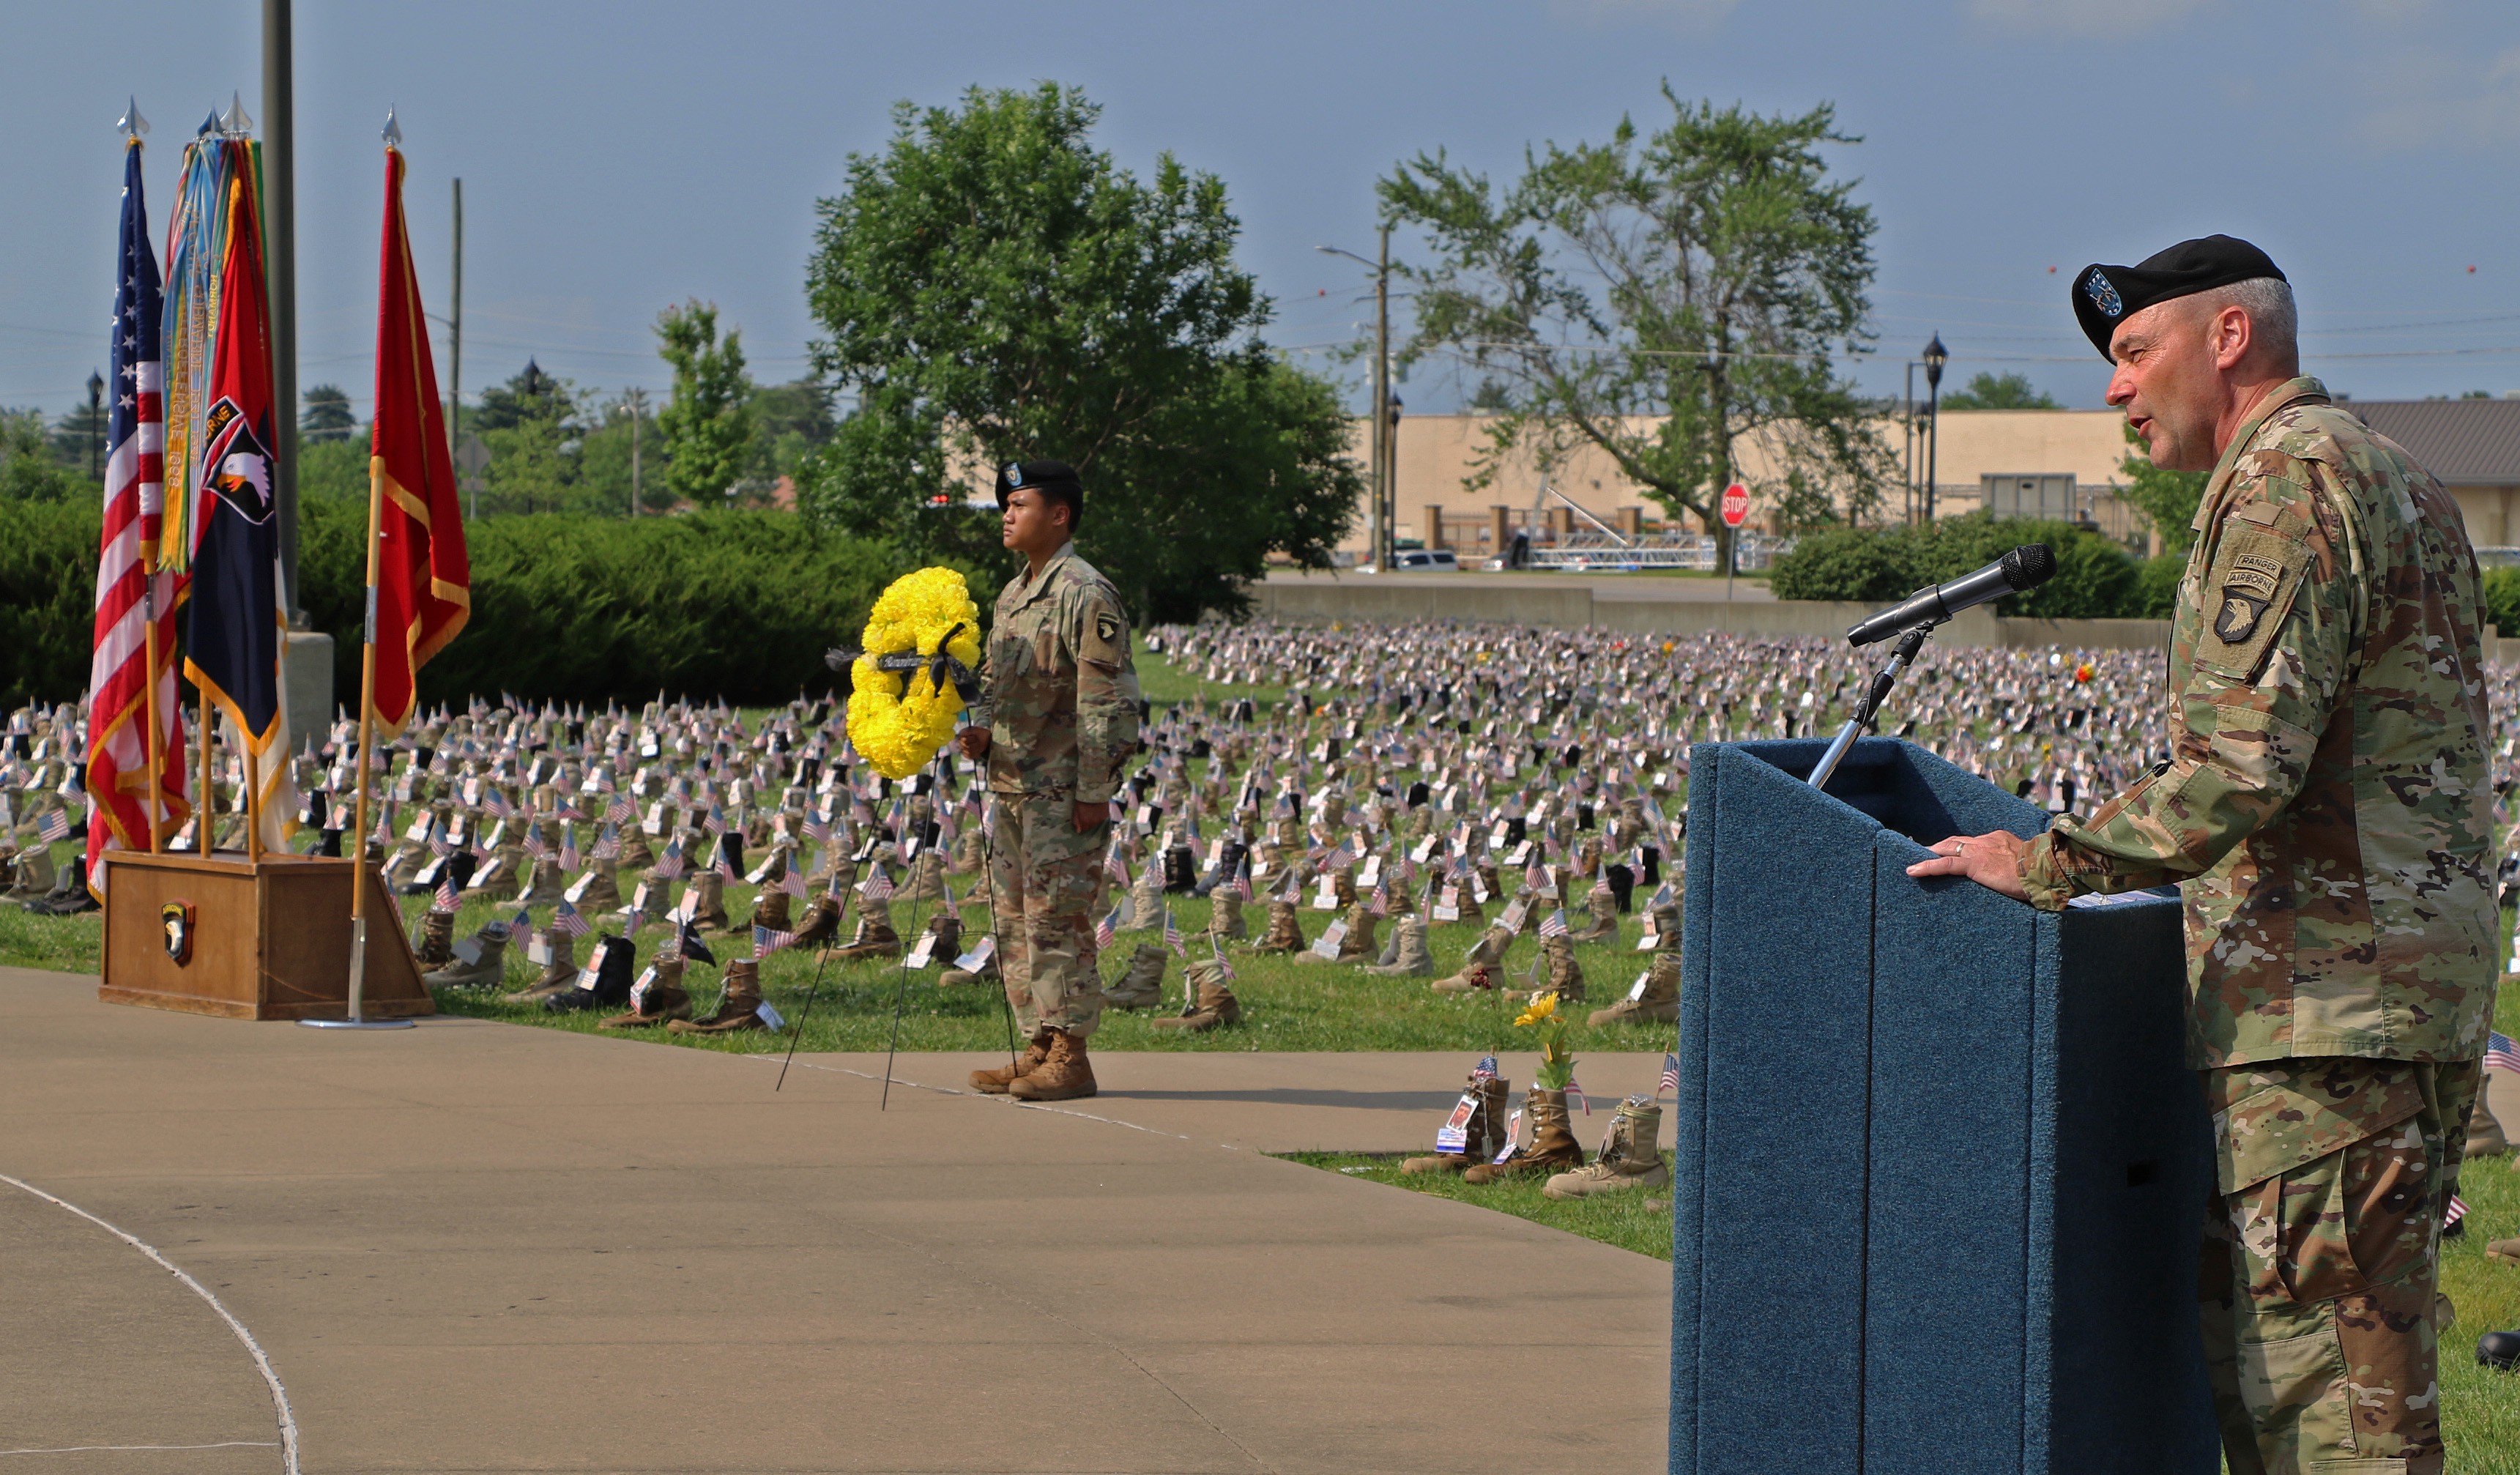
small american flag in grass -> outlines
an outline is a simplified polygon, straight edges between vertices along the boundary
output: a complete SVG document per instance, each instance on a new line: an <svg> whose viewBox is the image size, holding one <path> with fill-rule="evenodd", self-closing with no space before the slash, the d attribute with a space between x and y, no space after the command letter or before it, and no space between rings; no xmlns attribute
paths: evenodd
<svg viewBox="0 0 2520 1475"><path fill-rule="evenodd" d="M1121 853L1119 843L1115 840L1106 852L1104 867L1106 872L1116 884L1126 886L1130 879L1127 864Z"/></svg>
<svg viewBox="0 0 2520 1475"><path fill-rule="evenodd" d="M2490 1032L2484 1062L2485 1068L2520 1073L2520 1051L2510 1038L2498 1032Z"/></svg>
<svg viewBox="0 0 2520 1475"><path fill-rule="evenodd" d="M1667 1052L1657 1090L1657 1096L1668 1094L1676 1095L1680 1079L1680 1067L1676 1054Z"/></svg>
<svg viewBox="0 0 2520 1475"><path fill-rule="evenodd" d="M756 925L753 929L754 960L765 959L795 944L798 935L793 931L779 930Z"/></svg>
<svg viewBox="0 0 2520 1475"><path fill-rule="evenodd" d="M46 843L66 839L71 827L67 809L49 810L39 821L37 827L40 836Z"/></svg>
<svg viewBox="0 0 2520 1475"><path fill-rule="evenodd" d="M1100 919L1096 928L1096 941L1098 950L1106 950L1112 947L1115 940L1120 909L1116 906Z"/></svg>
<svg viewBox="0 0 2520 1475"><path fill-rule="evenodd" d="M1497 1055L1489 1054L1481 1058L1474 1067L1471 1073L1472 1078L1478 1080L1496 1080L1501 1072Z"/></svg>
<svg viewBox="0 0 2520 1475"><path fill-rule="evenodd" d="M2444 1228L2459 1223L2467 1214L2467 1207L2462 1200L2453 1194L2444 1215Z"/></svg>
<svg viewBox="0 0 2520 1475"><path fill-rule="evenodd" d="M1164 943L1178 955L1187 959L1187 953L1183 934L1176 925L1172 908L1166 907L1163 916L1162 935Z"/></svg>
<svg viewBox="0 0 2520 1475"><path fill-rule="evenodd" d="M782 874L774 889L799 900L806 899L807 891L803 873L795 865L790 864L784 868Z"/></svg>
<svg viewBox="0 0 2520 1475"><path fill-rule="evenodd" d="M459 900L451 874L441 879L433 899L433 909L441 913L451 914L458 910Z"/></svg>
<svg viewBox="0 0 2520 1475"><path fill-rule="evenodd" d="M587 935L591 929L590 925L570 903L563 899L557 903L552 931L557 934L574 937Z"/></svg>
<svg viewBox="0 0 2520 1475"><path fill-rule="evenodd" d="M652 870L651 874L656 879L669 880L682 876L685 869L685 861L679 837L669 841L657 864Z"/></svg>
<svg viewBox="0 0 2520 1475"><path fill-rule="evenodd" d="M879 863L864 882L860 883L859 890L868 902L886 902L894 893L894 886Z"/></svg>
<svg viewBox="0 0 2520 1475"><path fill-rule="evenodd" d="M1569 931L1563 908L1554 911L1539 924L1538 933L1543 938L1566 937Z"/></svg>

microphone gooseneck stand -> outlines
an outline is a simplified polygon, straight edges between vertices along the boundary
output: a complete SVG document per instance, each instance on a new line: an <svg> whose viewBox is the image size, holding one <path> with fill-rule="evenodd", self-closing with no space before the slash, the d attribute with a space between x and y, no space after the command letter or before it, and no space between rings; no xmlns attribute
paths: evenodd
<svg viewBox="0 0 2520 1475"><path fill-rule="evenodd" d="M1923 644L1946 617L1925 618L1905 630L1899 637L1892 659L1876 674L1855 715L1844 725L1808 777L1808 785L1818 789L1823 788L1856 739L1873 725L1879 708L1897 680L1921 650Z"/></svg>

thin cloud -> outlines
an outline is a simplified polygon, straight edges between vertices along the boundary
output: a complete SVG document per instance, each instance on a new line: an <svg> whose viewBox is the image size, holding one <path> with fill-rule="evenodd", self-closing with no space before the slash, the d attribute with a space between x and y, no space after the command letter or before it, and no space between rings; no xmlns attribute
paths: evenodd
<svg viewBox="0 0 2520 1475"><path fill-rule="evenodd" d="M2080 36L2123 36L2143 32L2211 7L2217 0L1970 0L1969 11L1978 19L2018 30L2056 32Z"/></svg>

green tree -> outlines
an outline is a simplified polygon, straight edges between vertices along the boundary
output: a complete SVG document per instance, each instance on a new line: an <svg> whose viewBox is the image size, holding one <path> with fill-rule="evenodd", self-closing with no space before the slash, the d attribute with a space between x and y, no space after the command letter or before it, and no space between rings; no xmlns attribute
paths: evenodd
<svg viewBox="0 0 2520 1475"><path fill-rule="evenodd" d="M526 366L504 384L481 390L477 405L466 412L463 423L466 432L481 432L513 426L526 419L543 418L558 421L568 421L574 409L570 385L542 372L531 357Z"/></svg>
<svg viewBox="0 0 2520 1475"><path fill-rule="evenodd" d="M2165 554L2185 555L2195 535L2191 525L2211 472L2170 470L2153 466L2144 442L2130 424L2122 429L2130 450L2121 458L2120 469L2128 483L2117 490L2117 496L2142 514L2161 538Z"/></svg>
<svg viewBox="0 0 2520 1475"><path fill-rule="evenodd" d="M1444 354L1477 379L1500 415L1471 485L1486 486L1517 449L1548 467L1582 446L1597 446L1672 514L1688 513L1725 539L1715 506L1724 486L1741 477L1742 448L1756 444L1775 475L1754 488L1789 526L1828 521L1839 505L1859 518L1877 507L1889 455L1870 425L1878 411L1833 369L1834 355L1867 345L1873 214L1853 199L1854 181L1830 179L1822 148L1859 141L1837 130L1830 106L1780 117L1683 102L1665 85L1671 120L1649 136L1623 116L1607 144L1547 145L1527 157L1523 176L1503 192L1438 154L1408 160L1378 186L1386 213L1426 233L1434 262L1402 270L1418 284L1417 324L1403 362Z"/></svg>
<svg viewBox="0 0 2520 1475"><path fill-rule="evenodd" d="M751 397L752 440L748 450L746 480L768 486L784 476L795 477L808 455L831 440L837 427L830 388L810 376L788 383L756 387Z"/></svg>
<svg viewBox="0 0 2520 1475"><path fill-rule="evenodd" d="M662 513L674 507L677 499L666 481L661 439L653 404L640 405L626 392L604 399L583 403L577 466L579 507L597 515L627 514L635 483L643 513Z"/></svg>
<svg viewBox="0 0 2520 1475"><path fill-rule="evenodd" d="M1981 372L1972 376L1965 388L1940 396L1939 408L1945 410L2055 410L2063 407L2047 393L2036 389L2025 375L2010 372L2000 374Z"/></svg>
<svg viewBox="0 0 2520 1475"><path fill-rule="evenodd" d="M54 424L50 436L51 452L55 462L82 481L93 482L101 475L110 406L101 401L93 407L83 399L73 408L62 414Z"/></svg>
<svg viewBox="0 0 2520 1475"><path fill-rule="evenodd" d="M60 463L49 440L41 412L30 410L0 410L0 499L24 502L49 502L95 496L100 489L85 477L85 460L83 455L75 470Z"/></svg>
<svg viewBox="0 0 2520 1475"><path fill-rule="evenodd" d="M315 441L337 441L348 439L356 425L348 394L338 385L327 383L309 387L301 395L300 444Z"/></svg>
<svg viewBox="0 0 2520 1475"><path fill-rule="evenodd" d="M370 493L370 466L371 440L364 427L356 426L324 440L300 439L297 482L301 498L365 503Z"/></svg>
<svg viewBox="0 0 2520 1475"><path fill-rule="evenodd" d="M568 425L555 418L537 415L483 432L482 438L491 456L486 471L485 512L497 514L543 513L572 510L577 483L574 436Z"/></svg>
<svg viewBox="0 0 2520 1475"><path fill-rule="evenodd" d="M858 407L802 466L801 502L817 518L919 554L1002 562L991 515L965 506L997 462L1058 458L1079 468L1088 497L1078 542L1143 620L1192 617L1205 608L1240 609L1272 552L1320 567L1352 514L1360 484L1346 455L1350 423L1331 388L1278 362L1258 340L1272 307L1233 257L1238 229L1221 181L1160 155L1151 179L1141 181L1089 142L1099 111L1075 90L1048 82L1031 91L970 89L956 108L896 108L894 137L881 155L852 156L845 194L824 201L808 300L827 335L816 349L817 372Z"/></svg>
<svg viewBox="0 0 2520 1475"><path fill-rule="evenodd" d="M751 428L751 385L736 330L730 329L720 342L715 306L695 301L665 310L655 324L660 355L675 371L669 402L655 416L662 436L667 485L677 494L702 506L714 505L743 478Z"/></svg>

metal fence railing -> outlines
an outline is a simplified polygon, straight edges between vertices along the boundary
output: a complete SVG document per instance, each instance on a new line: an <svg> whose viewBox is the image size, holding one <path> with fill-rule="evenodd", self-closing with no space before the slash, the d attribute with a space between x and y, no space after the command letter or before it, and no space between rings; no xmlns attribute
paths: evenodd
<svg viewBox="0 0 2520 1475"><path fill-rule="evenodd" d="M1706 534L1675 533L1639 536L1625 544L1598 532L1581 532L1551 543L1532 546L1527 566L1536 569L1619 571L1660 568L1712 572L1721 571L1718 540ZM1791 538L1754 532L1740 533L1736 568L1743 572L1765 570L1795 543Z"/></svg>

